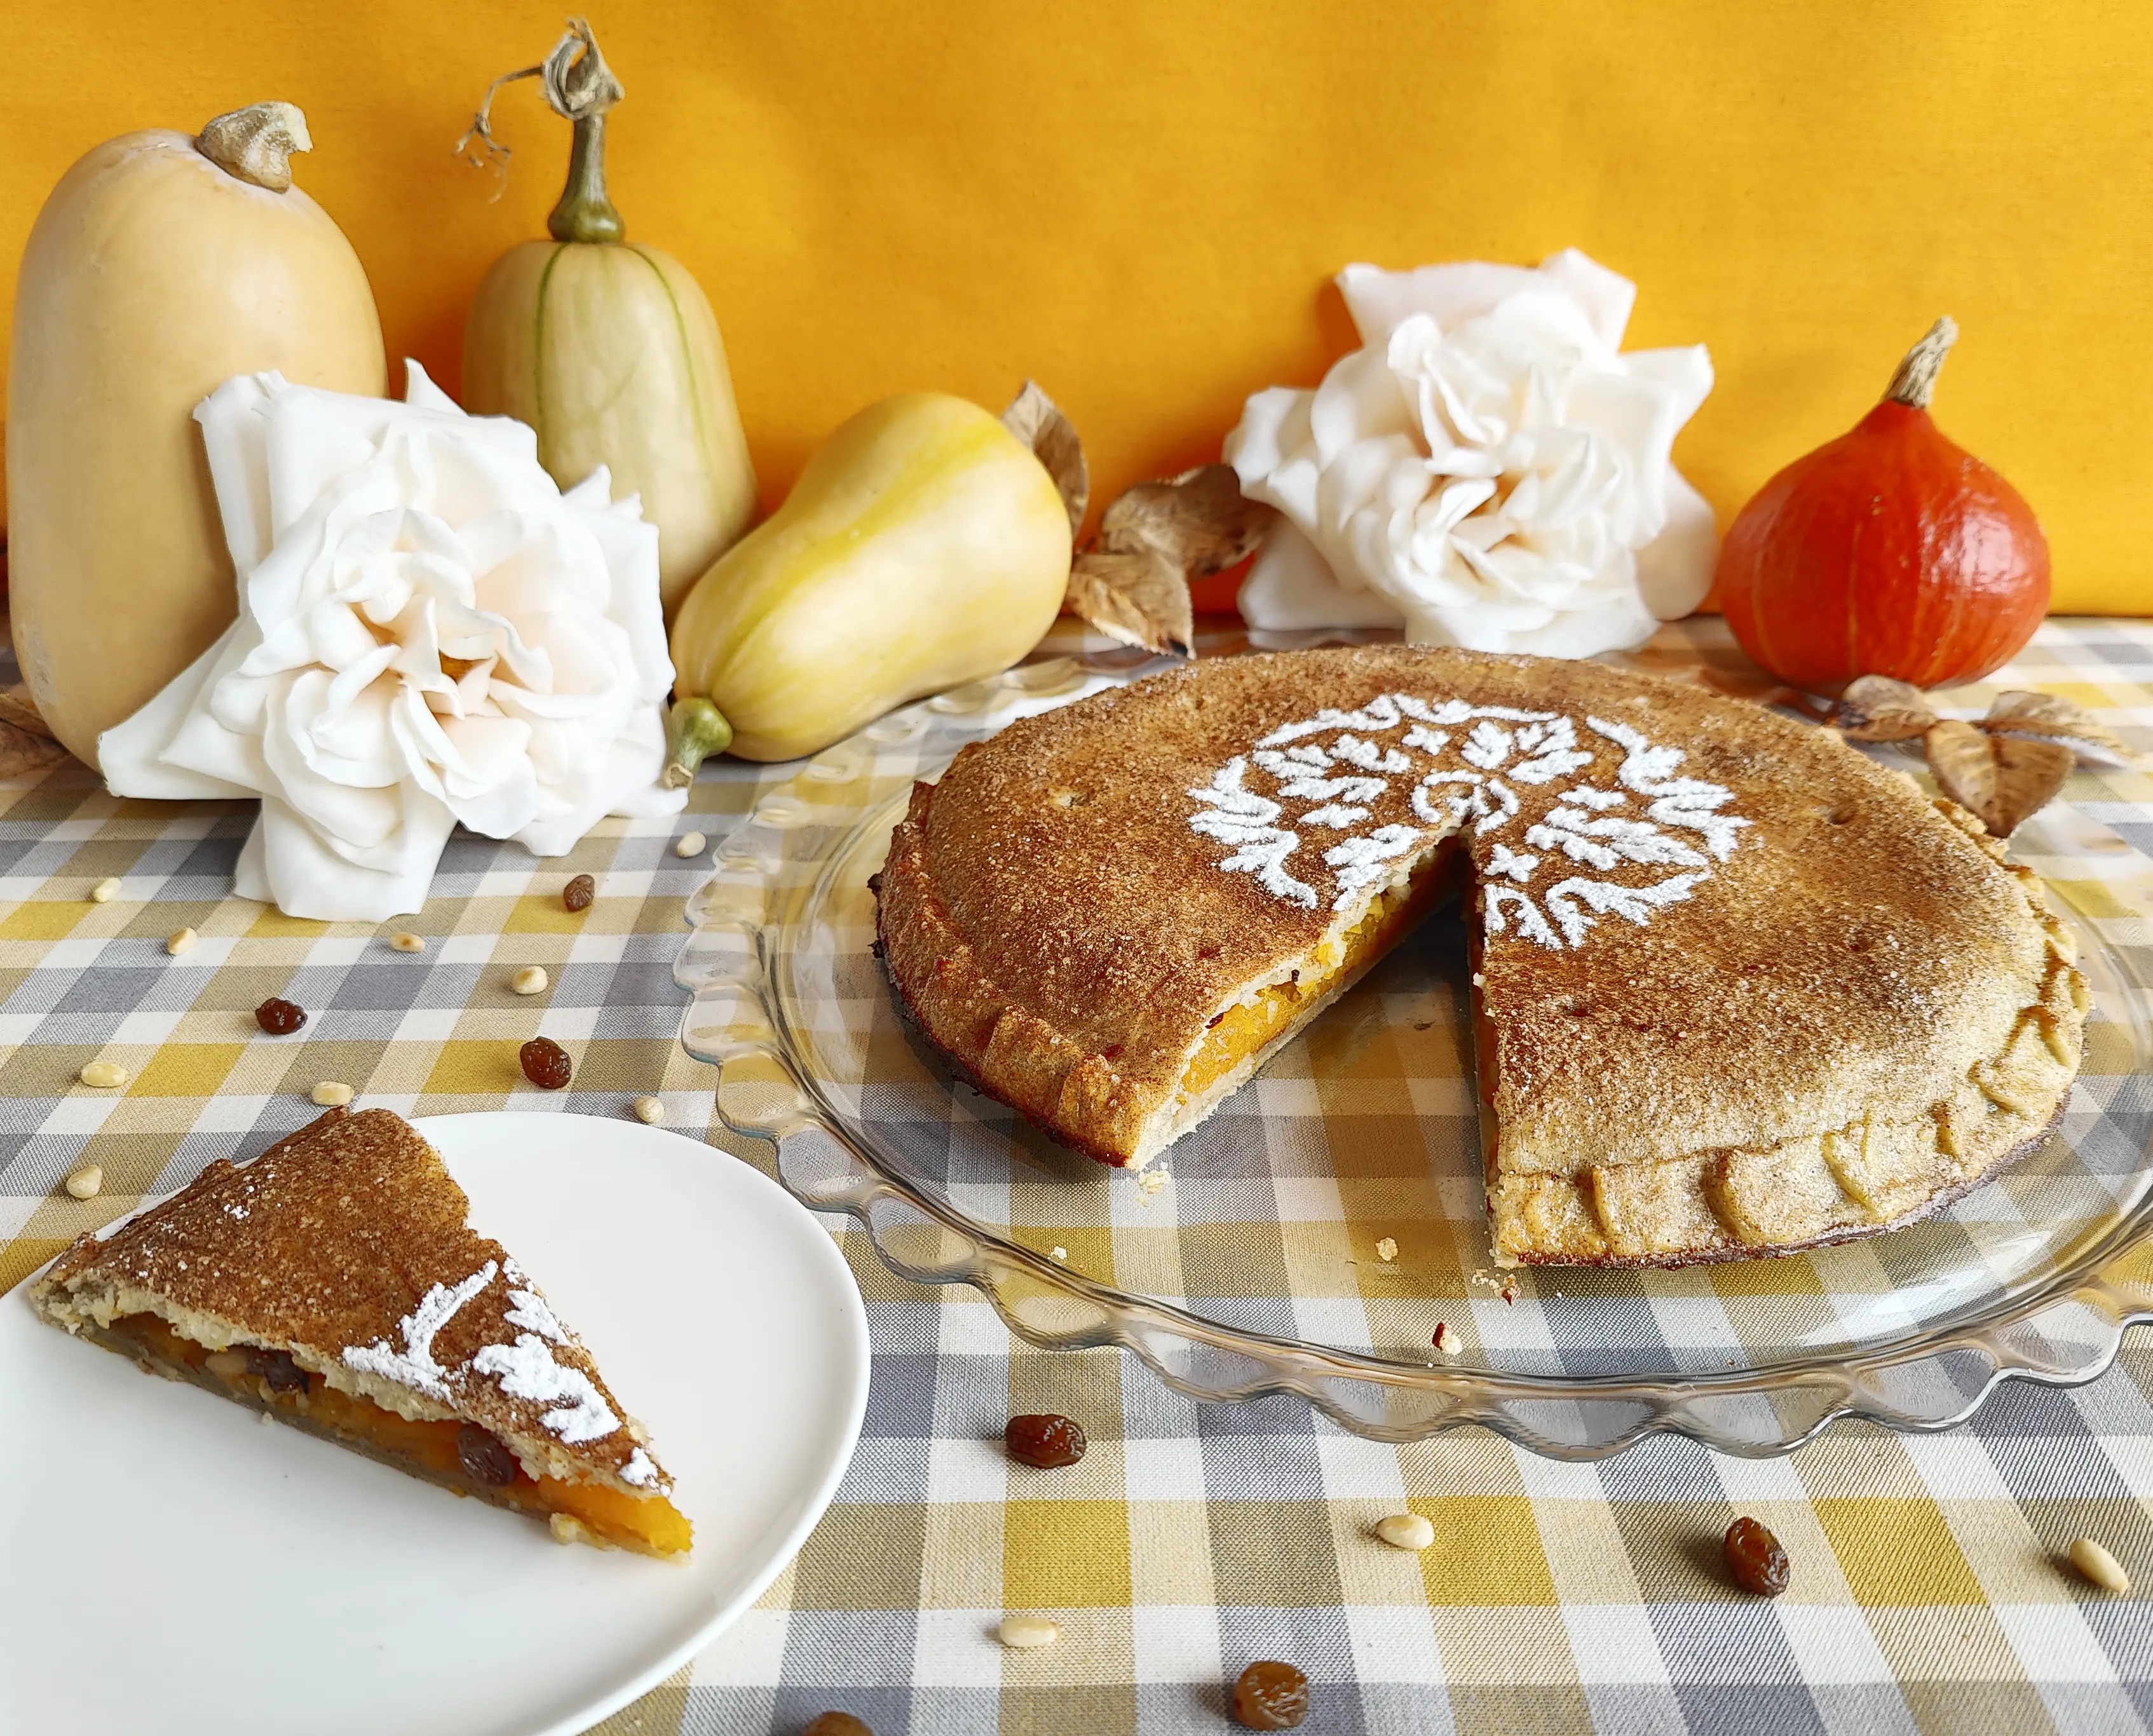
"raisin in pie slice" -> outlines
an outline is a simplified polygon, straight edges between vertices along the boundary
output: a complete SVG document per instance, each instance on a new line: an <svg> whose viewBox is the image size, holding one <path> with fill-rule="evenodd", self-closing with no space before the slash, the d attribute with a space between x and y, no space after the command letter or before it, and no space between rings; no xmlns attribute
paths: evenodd
<svg viewBox="0 0 2153 1736"><path fill-rule="evenodd" d="M1891 1229L1963 1193L2037 1143L2059 1112L2079 1063L2087 991L2038 884L1971 817L1817 729L1692 686L1582 662L1375 646L1208 660L1026 720L960 753L935 786L919 785L877 882L879 945L904 1009L956 1070L1070 1144L1110 1164L1141 1166L1199 1123L1383 953L1458 869L1470 874L1476 1043L1494 1253L1499 1262L1667 1265L1783 1251Z"/></svg>
<svg viewBox="0 0 2153 1736"><path fill-rule="evenodd" d="M191 1383L428 1480L549 1521L557 1537L672 1555L690 1548L690 1524L668 1499L672 1483L603 1380L591 1356L503 1248L467 1228L468 1199L418 1131L387 1110L333 1111L242 1167L216 1161L182 1191L104 1238L82 1236L30 1291L33 1305L46 1321L132 1358L146 1370Z"/></svg>

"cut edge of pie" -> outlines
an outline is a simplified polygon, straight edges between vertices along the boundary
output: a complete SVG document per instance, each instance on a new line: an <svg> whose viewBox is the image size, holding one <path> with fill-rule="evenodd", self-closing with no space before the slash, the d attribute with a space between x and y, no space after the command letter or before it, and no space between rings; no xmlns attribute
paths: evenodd
<svg viewBox="0 0 2153 1736"><path fill-rule="evenodd" d="M1972 1069L1955 1093L1910 1119L1884 1123L1872 1114L1845 1127L1762 1149L1721 1149L1655 1163L1594 1167L1575 1172L1506 1171L1499 1164L1494 1102L1499 1079L1497 1046L1489 1041L1476 988L1470 1002L1491 1246L1499 1267L1537 1265L1635 1268L1698 1264L1797 1253L1906 1226L1942 1209L2038 1148L2059 1120L2080 1064L2089 998L2070 932L2049 909L2037 873L2012 863L1977 817L1946 799L1932 806L2013 878L2047 942L2047 966L2038 1000L2021 1009L2003 1049ZM1341 912L1311 950L1237 987L1183 1057L1178 1088L1144 1117L1126 1155L1087 1140L1071 1123L1041 1113L981 1077L938 1038L894 972L885 969L902 1006L949 1066L975 1087L1016 1109L1056 1140L1107 1164L1139 1170L1207 1117L1371 970L1457 885L1466 858L1453 828L1402 859L1389 880ZM1477 979L1481 924L1467 923Z"/></svg>
<svg viewBox="0 0 2153 1736"><path fill-rule="evenodd" d="M869 883L877 898L878 951L899 1008L952 1072L982 1093L1014 1109L1056 1142L1111 1167L1139 1171L1204 1119L1373 968L1421 919L1461 886L1452 870L1463 862L1453 827L1399 860L1390 877L1339 911L1317 943L1305 953L1235 986L1183 1055L1178 1088L1142 1117L1124 1149L1087 1135L1080 1119L1026 1101L1008 1077L992 1082L949 1041L891 962L905 942L893 934L893 904L929 914L913 898L922 888L887 868ZM1014 1010L995 1022L983 1058L1007 1057L1013 1047L1054 1045L1055 1034L1031 1029ZM1080 1107L1087 1077L1081 1067L1066 1073L1059 1096ZM932 798L931 785L916 786L912 818L919 817Z"/></svg>
<svg viewBox="0 0 2153 1736"><path fill-rule="evenodd" d="M1140 1169L1204 1120L1380 962L1424 916L1458 888L1451 869L1463 859L1447 832L1402 860L1388 880L1340 913L1319 943L1300 958L1250 980L1226 998L1183 1058L1178 1084L1172 1096L1146 1117L1126 1167Z"/></svg>
<svg viewBox="0 0 2153 1736"><path fill-rule="evenodd" d="M1928 904L1877 904L1891 945L1952 938L1936 897L1980 897L1968 942L1982 961L1909 975L1895 965L1845 973L1873 1000L1837 1000L1830 1028L1780 1018L1815 1062L1840 1031L1852 1056L1874 1056L1889 1017L1914 1057L1932 1029L1957 1045L1911 1089L1820 1092L1827 1112L1801 1117L1767 1109L1708 1115L1716 1063L1688 1066L1664 1099L1690 1125L1718 1132L1662 1155L1622 1154L1646 1140L1622 1135L1601 1159L1517 1111L1540 1092L1499 1059L1508 1026L1484 1017L1481 949L1512 887L1477 868L1472 877L1473 1022L1495 1263L1658 1267L1784 1254L1895 1229L1940 1209L2038 1147L2060 1117L2080 1061L2089 999L2070 933L2049 909L2042 883L1970 814L1862 758L1838 738L1653 677L1538 659L1362 648L1220 660L1050 713L963 752L939 784L919 783L875 878L877 949L902 1011L949 1069L1071 1148L1112 1167L1142 1168L1200 1122L1373 966L1449 882L1444 863L1481 855L1458 824L1429 827L1382 884L1334 904L1300 884L1253 891L1263 846L1293 845L1272 802L1239 784L1238 741L1271 745L1308 736L1309 723L1280 726L1278 689L1324 731L1363 730L1334 746L1363 767L1398 719L1375 715L1392 689L1575 710L1602 736L1679 766L1689 752L1746 777L1742 798L1778 829L1774 857L1719 853L1715 874L1795 859L1830 864L1859 836L1909 851ZM1152 893L1131 862L1171 863L1145 919L1203 924L1209 949L1138 945L1127 969L1117 955L1129 915L1094 916L1086 900ZM1209 777L1191 800L1247 802L1249 842L1197 822L1165 798ZM1183 831L1247 846L1197 893L1179 889L1194 862ZM1239 929L1294 934L1302 949L1250 948L1258 965L1242 976L1209 964ZM1843 912L1866 893L1859 866L1791 890ZM1687 913L1651 930L1718 948L1708 967L1733 978L1732 947ZM1124 1027L1194 1031L1193 1041L1131 1047L1091 1004L1130 1007ZM1648 706L1682 751L1596 718ZM1771 934L1768 879L1744 881L1755 934ZM1600 1082L1586 1069L1557 1103L1591 1110ZM1377 798L1376 820L1433 822L1423 807L1401 814L1394 795ZM1617 1017L1653 1016L1662 1005L1632 994ZM1667 790L1664 768L1639 771L1648 797ZM1150 995L1163 994L1169 1017L1139 1016ZM1544 977L1541 952L1504 942ZM1783 972L1767 988L1800 994L1802 981Z"/></svg>
<svg viewBox="0 0 2153 1736"><path fill-rule="evenodd" d="M672 1481L647 1449L648 1433L618 1409L584 1346L553 1316L535 1284L501 1248L465 1228L465 1197L420 1135L388 1111L331 1112L242 1167L217 1160L178 1194L103 1237L87 1232L30 1289L31 1306L48 1324L132 1360L143 1371L195 1387L425 1481L547 1523L556 1540L676 1557L692 1548L692 1526L669 1499ZM376 1362L395 1329L424 1366L431 1352L413 1340L412 1322L440 1316L428 1347L456 1314L491 1302L501 1321L481 1348L499 1351L489 1372L472 1376L472 1357L447 1370L435 1392L351 1362L352 1349L277 1328L272 1307L247 1308L247 1285L282 1298L297 1281L332 1292L369 1256L333 1219L309 1216L307 1207L326 1207L352 1135L360 1130L394 1147L391 1161L417 1181L401 1250L456 1248L457 1259L389 1280L406 1285L434 1278L401 1321L384 1313L382 1334L359 1356ZM605 1451L551 1420L586 1404L612 1423ZM213 1261L216 1302L177 1274ZM267 1221L250 1262L249 1212ZM293 1222L318 1232L294 1259Z"/></svg>

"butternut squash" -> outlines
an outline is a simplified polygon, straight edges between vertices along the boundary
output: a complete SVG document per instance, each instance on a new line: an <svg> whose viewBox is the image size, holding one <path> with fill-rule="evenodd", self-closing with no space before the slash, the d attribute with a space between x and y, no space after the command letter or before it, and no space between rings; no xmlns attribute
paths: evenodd
<svg viewBox="0 0 2153 1736"><path fill-rule="evenodd" d="M309 148L303 115L288 104L261 104L211 121L198 139L166 130L129 134L95 147L64 176L37 217L23 258L13 319L5 440L13 631L21 668L44 717L67 748L94 766L98 735L133 714L206 649L237 616L237 591L191 411L221 382L240 373L276 370L293 382L378 396L386 379L379 317L360 262L335 223L290 180L289 154Z"/></svg>
<svg viewBox="0 0 2153 1736"><path fill-rule="evenodd" d="M680 609L671 634L676 694L668 781L684 782L703 753L727 746L739 757L770 761L815 752L902 702L1005 669L1031 649L1053 623L1068 585L1071 553L1071 510L1042 461L999 420L975 404L945 394L914 393L888 399L854 415L810 461L785 503L705 573Z"/></svg>
<svg viewBox="0 0 2153 1736"><path fill-rule="evenodd" d="M605 114L624 94L583 20L577 19L542 67L508 77L537 76L547 104L574 125L568 183L547 224L552 241L523 242L498 259L479 287L467 318L463 360L462 401L472 413L512 415L537 429L541 463L563 488L578 484L602 464L609 470L614 497L639 493L644 518L658 525L660 595L667 619L700 573L742 534L756 508L756 488L719 328L706 298L685 267L656 248L625 242L625 223L606 193L603 147ZM491 143L483 109L473 133Z"/></svg>

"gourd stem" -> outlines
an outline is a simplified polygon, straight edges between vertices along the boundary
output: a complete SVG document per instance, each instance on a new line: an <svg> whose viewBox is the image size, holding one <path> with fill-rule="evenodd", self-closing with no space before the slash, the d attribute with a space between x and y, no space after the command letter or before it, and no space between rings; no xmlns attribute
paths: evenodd
<svg viewBox="0 0 2153 1736"><path fill-rule="evenodd" d="M455 148L475 166L496 168L505 181L509 149L493 136L490 120L491 102L502 84L536 77L547 104L574 125L570 164L564 191L548 219L549 233L562 242L618 242L625 237L624 221L608 196L604 168L603 122L605 113L624 99L624 90L603 59L587 20L572 17L563 34L542 64L501 75L491 84L471 125Z"/></svg>
<svg viewBox="0 0 2153 1736"><path fill-rule="evenodd" d="M607 194L604 160L604 115L601 112L575 119L569 169L563 193L548 218L548 232L559 242L618 243L624 239L625 222Z"/></svg>
<svg viewBox="0 0 2153 1736"><path fill-rule="evenodd" d="M1921 341L1907 354L1896 369L1886 394L1886 400L1924 411L1929 408L1941 366L1959 333L1955 323L1948 315L1939 318Z"/></svg>
<svg viewBox="0 0 2153 1736"><path fill-rule="evenodd" d="M293 185L288 161L293 152L310 150L311 142L302 111L287 102L263 102L215 117L206 125L193 143L199 152L224 171L253 186L279 193L287 191Z"/></svg>
<svg viewBox="0 0 2153 1736"><path fill-rule="evenodd" d="M733 738L732 727L710 700L702 697L686 697L675 700L667 720L667 758L661 778L665 788L685 788L694 782L697 769L707 756L724 751Z"/></svg>

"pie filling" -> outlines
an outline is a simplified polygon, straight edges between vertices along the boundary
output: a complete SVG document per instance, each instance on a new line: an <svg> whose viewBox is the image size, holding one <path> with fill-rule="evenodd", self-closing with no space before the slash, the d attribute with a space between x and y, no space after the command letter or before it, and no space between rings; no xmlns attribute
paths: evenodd
<svg viewBox="0 0 2153 1736"><path fill-rule="evenodd" d="M102 1336L156 1371L241 1402L453 1490L547 1520L573 1521L603 1543L662 1556L686 1551L691 1545L690 1522L662 1495L636 1496L603 1485L531 1477L504 1442L472 1423L410 1419L327 1384L321 1375L299 1368L286 1353L242 1347L216 1352L179 1333L156 1315L138 1312L115 1318Z"/></svg>
<svg viewBox="0 0 2153 1736"><path fill-rule="evenodd" d="M1184 1104L1199 1101L1246 1061L1291 1032L1346 981L1359 975L1391 947L1453 883L1442 868L1454 853L1446 844L1422 856L1407 876L1377 895L1351 925L1327 936L1291 975L1236 1002L1215 1018L1188 1061L1178 1088L1178 1101Z"/></svg>
<svg viewBox="0 0 2153 1736"><path fill-rule="evenodd" d="M1730 1149L1613 1168L1584 1164L1576 1173L1507 1173L1499 1156L1498 1043L1480 992L1484 934L1477 917L1468 924L1476 1097L1497 1264L1662 1265L1814 1246L1908 1219L1975 1182L2044 1130L2079 1065L2077 1023L2086 1011L2082 980L2070 965L2070 947L2050 920L2049 965L2040 1005L2025 1009L2003 1053L1976 1069L1956 1101L1932 1105L1901 1127L1873 1121L1754 1152ZM1389 949L1463 877L1463 853L1448 839L1372 900L1351 924L1331 933L1290 975L1247 994L1218 1015L1191 1054L1173 1101L1168 1140L1185 1129Z"/></svg>

